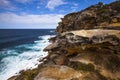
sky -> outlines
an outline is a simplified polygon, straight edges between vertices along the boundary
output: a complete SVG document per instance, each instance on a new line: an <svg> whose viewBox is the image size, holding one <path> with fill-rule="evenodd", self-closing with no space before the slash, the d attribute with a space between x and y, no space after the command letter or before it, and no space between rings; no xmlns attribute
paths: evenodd
<svg viewBox="0 0 120 80"><path fill-rule="evenodd" d="M56 28L56 27L61 20L60 18L65 17L63 16L69 13L80 11L90 6L91 5L97 4L98 2L102 2L106 4L114 1L116 0L0 0L0 29L45 29Z"/></svg>

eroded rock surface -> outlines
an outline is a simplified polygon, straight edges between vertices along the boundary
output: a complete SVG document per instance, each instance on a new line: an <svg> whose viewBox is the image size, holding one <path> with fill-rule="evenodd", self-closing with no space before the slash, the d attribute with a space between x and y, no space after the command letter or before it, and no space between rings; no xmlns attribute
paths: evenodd
<svg viewBox="0 0 120 80"><path fill-rule="evenodd" d="M34 80L71 80L73 78L80 78L81 77L81 73L71 68L66 66L61 66L55 65L53 66L46 66L42 69L41 69L39 74L36 76Z"/></svg>
<svg viewBox="0 0 120 80"><path fill-rule="evenodd" d="M77 80L87 80L85 79L92 80L108 80L112 79L119 80L120 78L120 57L120 30L107 30L99 29L95 29L93 30L84 30L84 34L82 37L83 30L74 31L62 33L63 34L59 35L54 39L53 44L51 44L49 45L54 45L54 43L55 43L59 44L57 48L55 47L54 46L48 49L49 48L44 48L46 49L44 50L49 52L48 59L47 63L50 63L51 60L54 64L55 65L64 65L72 68L77 71L81 72L81 77L76 79ZM64 64L59 64L55 62L55 59L59 59L57 60L62 63ZM56 56L51 58L51 54L52 55L58 54ZM62 57L59 56L63 55L62 56ZM69 78L68 80L70 80Z"/></svg>
<svg viewBox="0 0 120 80"><path fill-rule="evenodd" d="M12 77L8 80L120 80L120 2L119 0L110 4L104 5L100 3L96 5L90 7L80 12L74 13L69 14L62 18L62 22L60 22L57 28L58 33L59 34L54 37L50 39L51 44L47 46L47 47L43 50L48 52L48 56L47 56L42 64L38 65L38 68L32 70L22 71L20 72L21 74L17 76Z"/></svg>

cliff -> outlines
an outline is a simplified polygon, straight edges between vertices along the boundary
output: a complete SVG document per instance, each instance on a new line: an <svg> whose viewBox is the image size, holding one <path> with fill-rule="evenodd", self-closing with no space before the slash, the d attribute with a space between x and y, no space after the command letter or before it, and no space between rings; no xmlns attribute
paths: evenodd
<svg viewBox="0 0 120 80"><path fill-rule="evenodd" d="M52 43L48 46L43 50L48 52L48 56L43 59L43 63L39 65L36 69L24 71L19 72L21 73L20 75L11 77L9 80L120 80L120 29L120 1L117 1L110 4L104 5L101 3L98 4L90 7L80 12L74 13L69 14L62 18L62 22L60 22L57 28L57 30L59 34L54 37L48 40Z"/></svg>
<svg viewBox="0 0 120 80"><path fill-rule="evenodd" d="M77 72L78 73L74 76L65 78L61 78L49 76L47 77L51 77L56 80L94 80L119 80L120 78L120 57L120 31L118 30L109 30L96 29L92 30L82 30L67 32L60 35L56 37L54 42L52 44L45 48L46 49L44 50L49 52L49 56L48 63L46 64L51 64L51 63L55 65L63 66L63 65L71 68ZM60 68L58 71L58 73L60 69L61 70ZM40 74L39 77L41 77ZM39 80L38 78L37 80Z"/></svg>
<svg viewBox="0 0 120 80"><path fill-rule="evenodd" d="M94 5L91 6L86 9L79 12L71 13L65 16L63 16L65 17L60 19L63 21L59 22L59 24L57 28L57 32L61 33L63 32L75 30L88 29L103 29L101 28L105 29L103 28L112 29L110 28L115 29L120 29L120 8L119 4L120 6L120 1L115 1L117 2L114 2L110 4L104 4L100 2L98 4Z"/></svg>

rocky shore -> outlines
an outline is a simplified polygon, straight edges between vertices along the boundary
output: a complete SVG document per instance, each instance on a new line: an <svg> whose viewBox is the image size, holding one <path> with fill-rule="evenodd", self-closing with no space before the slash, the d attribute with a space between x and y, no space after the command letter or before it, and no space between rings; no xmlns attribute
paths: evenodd
<svg viewBox="0 0 120 80"><path fill-rule="evenodd" d="M98 4L90 7L80 12L75 13L71 13L65 16L59 24L57 28L57 30L58 34L54 37L48 40L52 43L48 46L43 50L48 52L48 56L43 59L43 63L37 66L39 67L36 68L31 70L23 71L20 72L20 75L11 77L7 80L120 80L120 29L120 1L116 1L110 4L104 5L101 3Z"/></svg>

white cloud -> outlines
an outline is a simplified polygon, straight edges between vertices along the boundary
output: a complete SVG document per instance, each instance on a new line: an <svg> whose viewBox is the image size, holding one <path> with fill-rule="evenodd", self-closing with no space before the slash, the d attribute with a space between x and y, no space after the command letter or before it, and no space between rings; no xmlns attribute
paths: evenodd
<svg viewBox="0 0 120 80"><path fill-rule="evenodd" d="M8 0L0 0L0 8L5 9L11 10L15 9L14 5L13 7L10 1Z"/></svg>
<svg viewBox="0 0 120 80"><path fill-rule="evenodd" d="M56 27L58 22L59 22L61 17L63 17L63 15L61 14L51 14L37 15L25 14L27 15L17 15L13 13L0 13L0 25L4 24L17 25L34 25L32 26L37 25L41 26L39 25L45 26L45 25L49 26L50 25L54 25L52 27L56 28L54 27ZM29 26L28 27L29 29Z"/></svg>
<svg viewBox="0 0 120 80"><path fill-rule="evenodd" d="M75 2L71 8L72 12L75 12L78 7L78 4L76 3Z"/></svg>
<svg viewBox="0 0 120 80"><path fill-rule="evenodd" d="M72 4L77 7L79 5L76 3Z"/></svg>
<svg viewBox="0 0 120 80"><path fill-rule="evenodd" d="M10 2L7 0L0 0L0 6L5 6L10 5Z"/></svg>
<svg viewBox="0 0 120 80"><path fill-rule="evenodd" d="M0 9L11 10L12 10L12 11L17 9L15 6L14 7L10 0L0 0Z"/></svg>
<svg viewBox="0 0 120 80"><path fill-rule="evenodd" d="M54 8L64 4L65 4L67 3L62 0L49 0L46 6L48 9L53 10Z"/></svg>

